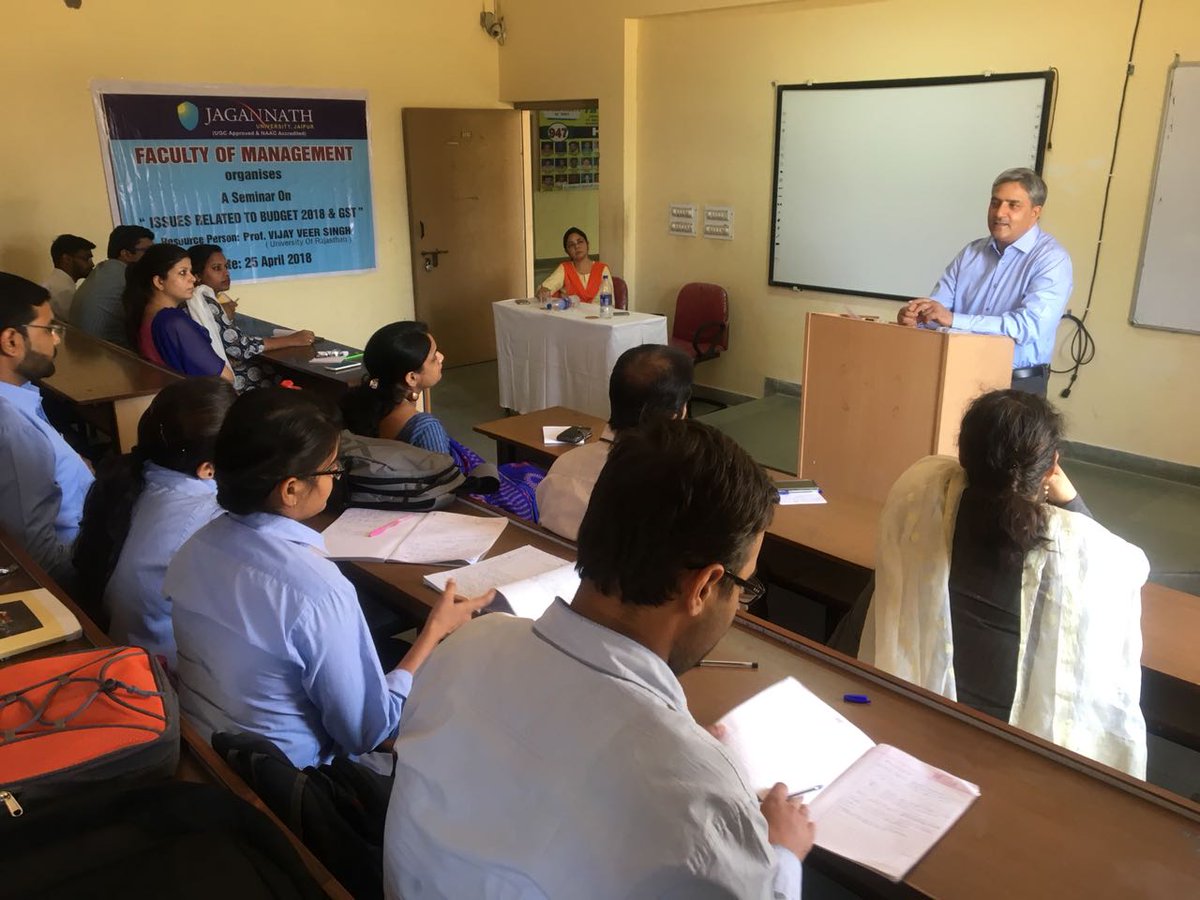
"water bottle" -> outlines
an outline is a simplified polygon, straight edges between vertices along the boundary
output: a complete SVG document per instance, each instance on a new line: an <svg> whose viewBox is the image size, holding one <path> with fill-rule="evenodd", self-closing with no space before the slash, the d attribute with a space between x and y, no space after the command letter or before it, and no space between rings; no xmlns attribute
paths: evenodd
<svg viewBox="0 0 1200 900"><path fill-rule="evenodd" d="M609 274L606 273L603 277L599 295L599 316L602 318L611 318L613 314L613 298L612 287Z"/></svg>

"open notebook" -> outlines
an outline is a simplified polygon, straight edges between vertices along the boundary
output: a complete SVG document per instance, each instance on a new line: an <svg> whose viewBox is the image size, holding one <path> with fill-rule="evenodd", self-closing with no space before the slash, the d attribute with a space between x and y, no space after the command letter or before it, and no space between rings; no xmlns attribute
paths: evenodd
<svg viewBox="0 0 1200 900"><path fill-rule="evenodd" d="M425 584L442 591L450 577L456 581L456 593L468 597L477 597L494 587L499 595L488 608L493 611L511 612L520 617L536 619L559 597L570 603L581 581L572 564L531 546L524 546L470 566L431 574L424 577Z"/></svg>
<svg viewBox="0 0 1200 900"><path fill-rule="evenodd" d="M76 638L82 633L80 624L72 612L47 590L40 588L32 590L0 595L0 659L5 659L25 651Z"/></svg>
<svg viewBox="0 0 1200 900"><path fill-rule="evenodd" d="M352 508L347 510L322 533L328 558L335 559L377 561L424 564L455 564L476 562L490 549L506 526L508 519L496 516L472 516L439 511L413 512Z"/></svg>
<svg viewBox="0 0 1200 900"><path fill-rule="evenodd" d="M925 763L894 747L874 743L868 736L790 676L752 697L719 720L727 729L723 741L742 762L752 788L760 793L783 781L791 792L804 792L815 827L817 845L875 871L894 881L900 881L951 827L979 796L979 787Z"/></svg>

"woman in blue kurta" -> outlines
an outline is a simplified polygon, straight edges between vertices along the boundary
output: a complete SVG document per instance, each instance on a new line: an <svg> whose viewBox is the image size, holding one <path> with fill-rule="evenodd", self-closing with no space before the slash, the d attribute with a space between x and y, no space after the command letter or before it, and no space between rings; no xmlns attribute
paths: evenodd
<svg viewBox="0 0 1200 900"><path fill-rule="evenodd" d="M171 669L176 665L170 606L164 599L162 586L167 566L181 545L201 527L220 514L212 461L216 435L237 394L229 383L215 378L196 378L173 383L159 392L138 423L138 443L131 453L104 459L86 500L80 536L75 548L75 562L93 610L98 599L109 637L118 643L138 645L164 658Z"/></svg>
<svg viewBox="0 0 1200 900"><path fill-rule="evenodd" d="M366 374L362 385L346 393L341 402L348 429L358 435L399 440L431 451L451 455L465 474L485 461L474 451L451 438L437 417L416 407L422 392L433 387L441 380L444 357L424 322L402 321L384 326L371 337L364 350L363 361ZM500 466L500 491L479 498L531 521L537 522L536 487L546 473L530 463L511 463Z"/></svg>
<svg viewBox="0 0 1200 900"><path fill-rule="evenodd" d="M326 763L340 755L353 756L368 752L395 735L413 674L440 640L488 603L490 595L467 602L455 598L452 583L432 610L423 629L396 669L383 673L353 586L324 555L322 537L303 523L324 509L334 481L342 474L336 463L341 423L302 393L271 386L242 395L231 409L218 436L214 456L219 503L226 511L187 540L169 566L163 589L172 606L182 710L207 738L217 731L251 732L271 739L298 768Z"/></svg>
<svg viewBox="0 0 1200 900"><path fill-rule="evenodd" d="M214 352L206 330L191 319L184 307L192 294L195 283L189 256L183 248L172 244L156 244L147 249L142 258L130 266L126 273L126 287L122 297L131 344L150 361L186 375L218 375L232 383L233 372L225 361Z"/></svg>

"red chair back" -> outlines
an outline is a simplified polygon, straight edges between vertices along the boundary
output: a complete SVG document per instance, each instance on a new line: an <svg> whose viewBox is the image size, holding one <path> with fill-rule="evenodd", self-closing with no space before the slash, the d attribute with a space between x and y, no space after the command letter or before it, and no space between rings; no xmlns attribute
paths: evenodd
<svg viewBox="0 0 1200 900"><path fill-rule="evenodd" d="M628 310L628 288L627 284L623 278L617 276L613 276L614 300L615 309L624 310Z"/></svg>
<svg viewBox="0 0 1200 900"><path fill-rule="evenodd" d="M715 323L721 325L719 337L715 336L718 330L715 326L704 330L704 339L699 342L702 350L719 348L728 350L728 298L726 290L718 284L693 282L685 284L678 293L672 332L673 341L692 343L701 327Z"/></svg>

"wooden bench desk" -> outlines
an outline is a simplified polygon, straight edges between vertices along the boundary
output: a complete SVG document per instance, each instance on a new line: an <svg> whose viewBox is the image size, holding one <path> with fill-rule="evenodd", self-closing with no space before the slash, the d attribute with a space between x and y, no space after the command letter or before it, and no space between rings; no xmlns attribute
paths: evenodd
<svg viewBox="0 0 1200 900"><path fill-rule="evenodd" d="M760 557L762 573L781 584L802 586L806 595L826 606L832 619L840 618L867 582L875 564L876 542L882 504L857 497L830 495L826 504L779 506L768 529ZM1143 669L1142 708L1151 732L1200 751L1200 654L1194 648L1200 637L1200 598L1148 582L1142 591ZM542 425L567 423L591 424L603 421L563 407L554 407L534 413L504 418L475 426L476 431L495 439L501 457L552 461L573 447L542 445ZM792 478L785 473L770 472L775 479ZM593 441L600 432L593 426Z"/></svg>
<svg viewBox="0 0 1200 900"><path fill-rule="evenodd" d="M354 900L325 867L271 811L239 776L228 766L186 720L181 718L180 761L174 777L179 780L220 785L260 811L287 836L307 870L328 896L337 900ZM74 641L47 646L0 662L0 667L34 657L113 645L107 636L13 540L0 529L0 565L6 566L13 561L20 566L20 571L0 579L0 593L9 593L42 587L48 590L76 616L83 630L82 636Z"/></svg>
<svg viewBox="0 0 1200 900"><path fill-rule="evenodd" d="M543 426L563 426L579 425L591 428L592 434L585 443L598 442L608 424L605 419L560 406L555 406L527 414L505 417L476 425L473 430L496 441L497 461L501 464L518 461L528 461L548 468L560 456L572 449L577 445L556 444L548 445L543 443Z"/></svg>
<svg viewBox="0 0 1200 900"><path fill-rule="evenodd" d="M713 651L713 656L758 661L758 671L697 669L682 677L690 708L701 723L712 722L741 701L787 674L794 676L878 741L892 744L981 786L982 797L909 875L900 889L819 851L809 859L832 876L872 895L953 898L1073 897L1106 898L1200 896L1200 805L1124 775L782 630L752 616L739 614L739 621ZM444 567L380 563L341 563L348 575L397 607L423 616L439 596L421 578ZM529 544L569 560L574 548L539 529L511 520L488 556ZM450 510L479 516L499 513L461 500ZM840 699L844 693L864 693L872 698L868 706L848 706ZM309 523L321 528L335 517L326 512Z"/></svg>
<svg viewBox="0 0 1200 900"><path fill-rule="evenodd" d="M156 365L129 351L68 325L58 349L55 374L41 381L40 386L45 392L70 404L82 418L113 438L122 453L130 451L137 441L137 423L158 391L183 377L176 373Z"/></svg>

